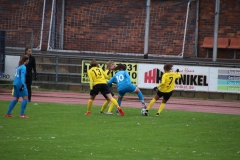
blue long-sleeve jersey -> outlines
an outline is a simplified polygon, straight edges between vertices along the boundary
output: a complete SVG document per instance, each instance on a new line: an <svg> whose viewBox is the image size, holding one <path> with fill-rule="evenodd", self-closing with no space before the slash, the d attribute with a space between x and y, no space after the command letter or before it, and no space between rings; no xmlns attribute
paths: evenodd
<svg viewBox="0 0 240 160"><path fill-rule="evenodd" d="M122 71L118 71L108 82L108 85L111 85L112 83L116 83L118 87L117 88L118 91L120 91L124 89L128 86L132 84L131 79L127 71L120 70Z"/></svg>
<svg viewBox="0 0 240 160"><path fill-rule="evenodd" d="M13 83L14 86L22 87L20 86L25 85L25 81L26 71L26 67L24 64L16 68L16 71Z"/></svg>

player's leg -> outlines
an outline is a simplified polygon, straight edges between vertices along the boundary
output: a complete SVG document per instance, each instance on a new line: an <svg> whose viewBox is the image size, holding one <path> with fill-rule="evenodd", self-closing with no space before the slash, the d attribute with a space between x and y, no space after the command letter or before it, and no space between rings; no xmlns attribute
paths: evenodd
<svg viewBox="0 0 240 160"><path fill-rule="evenodd" d="M103 105L101 109L100 113L103 113L105 109L108 105L110 103L110 99L109 101L107 97L106 96L106 95L102 95L104 96L106 100ZM106 114L112 115L112 111L111 113L113 106L114 108L114 104L112 102ZM114 95L111 91L111 95L114 96Z"/></svg>
<svg viewBox="0 0 240 160"><path fill-rule="evenodd" d="M88 101L87 108L87 113L86 111L85 115L90 115L93 102L96 96L97 95L94 95L92 94L89 99Z"/></svg>
<svg viewBox="0 0 240 160"><path fill-rule="evenodd" d="M93 85L93 88L90 92L90 97L88 101L87 108L87 112L84 114L87 115L89 116L90 114L93 102L96 96L98 95L100 87L99 85L95 85L94 87Z"/></svg>
<svg viewBox="0 0 240 160"><path fill-rule="evenodd" d="M21 104L20 115L19 117L22 118L30 118L30 117L25 115L25 111L28 101L28 96L24 96L22 97L23 99Z"/></svg>
<svg viewBox="0 0 240 160"><path fill-rule="evenodd" d="M108 114L112 114L112 109L113 109L115 105L112 103L111 104L109 107L109 109L107 113ZM112 91L111 93L112 97L117 101L118 101L118 97L117 99ZM118 116L119 112L118 109L116 109L116 113ZM122 105L118 103L119 107L120 106ZM111 87L109 88L110 90L111 92Z"/></svg>
<svg viewBox="0 0 240 160"><path fill-rule="evenodd" d="M119 106L121 106L121 104L123 97L125 93L122 93L124 94L118 93L120 94L119 96L118 94L118 98L117 101ZM116 115L119 115L119 111L117 107L116 110ZM120 95L122 95L121 97Z"/></svg>
<svg viewBox="0 0 240 160"><path fill-rule="evenodd" d="M6 117L9 118L13 117L11 113L11 112L15 106L18 101L19 98L15 97L14 97L12 101L10 103L8 107L8 111L7 112Z"/></svg>
<svg viewBox="0 0 240 160"><path fill-rule="evenodd" d="M26 82L28 94L28 101L31 102L31 97L32 93L31 89L32 81L32 76L26 76Z"/></svg>
<svg viewBox="0 0 240 160"><path fill-rule="evenodd" d="M110 100L106 100L103 104L101 108L100 113L104 113L105 108L107 107L110 102Z"/></svg>
<svg viewBox="0 0 240 160"><path fill-rule="evenodd" d="M118 97L118 101L117 101L119 106L121 106L121 103L123 98L125 94L120 94Z"/></svg>
<svg viewBox="0 0 240 160"><path fill-rule="evenodd" d="M11 113L11 112L15 106L18 101L18 98L14 98L10 103L8 107L8 110L6 116L6 117L10 118L8 117L13 117Z"/></svg>
<svg viewBox="0 0 240 160"><path fill-rule="evenodd" d="M108 110L107 114L113 115L111 114L113 114L112 111L115 106L114 103L111 103ZM119 114L119 112L117 108L116 110L116 114ZM117 101L117 100L114 96L113 98ZM119 104L119 106L120 106L120 105Z"/></svg>
<svg viewBox="0 0 240 160"><path fill-rule="evenodd" d="M124 90L118 91L118 105L121 106L121 103L124 96L127 92L127 90L125 88Z"/></svg>
<svg viewBox="0 0 240 160"><path fill-rule="evenodd" d="M162 97L162 92L158 91L154 98L151 100L147 107L145 114L145 116L148 116L148 112L151 108L156 102L158 99Z"/></svg>
<svg viewBox="0 0 240 160"><path fill-rule="evenodd" d="M141 102L144 108L146 108L146 106L143 94L142 93L138 87L137 86L134 92L138 94L139 99ZM135 86L134 85L134 87L135 87Z"/></svg>
<svg viewBox="0 0 240 160"><path fill-rule="evenodd" d="M166 101L163 97L162 103L161 103L157 112L156 116L159 116L160 112L161 113L165 106L166 102Z"/></svg>
<svg viewBox="0 0 240 160"><path fill-rule="evenodd" d="M105 109L108 105L110 103L110 99L109 101L105 95L102 95L105 97L106 101L103 103L100 113L103 113ZM112 96L114 97L114 93L111 92L112 83L110 88L110 86L108 86L109 91L110 91ZM109 65L111 65L111 63L109 60ZM109 112L110 115L112 113L110 112ZM108 114L108 112L106 113Z"/></svg>
<svg viewBox="0 0 240 160"><path fill-rule="evenodd" d="M25 115L25 111L28 101L28 91L26 87L24 87L23 92L22 90L19 94L23 99L21 104L20 115L19 117L22 118L31 118Z"/></svg>
<svg viewBox="0 0 240 160"><path fill-rule="evenodd" d="M106 95L107 99L111 101L117 108L122 116L124 116L124 112L123 111L118 104L116 100L112 97L111 93L107 84L105 85L106 84L102 84L101 93L104 95Z"/></svg>
<svg viewBox="0 0 240 160"><path fill-rule="evenodd" d="M108 109L107 114L112 115L113 113L112 112L113 107L114 109L114 105L115 104L111 103ZM116 99L115 98L115 100L116 100Z"/></svg>
<svg viewBox="0 0 240 160"><path fill-rule="evenodd" d="M124 112L118 104L118 102L114 99L110 93L108 94L106 94L106 95L110 101L115 105L113 106L116 106L119 112L122 116L124 116Z"/></svg>
<svg viewBox="0 0 240 160"><path fill-rule="evenodd" d="M118 100L117 101L119 106L121 106L121 103L124 96L126 92L125 88L124 90L118 91ZM119 113L118 107L116 110L116 115L120 114Z"/></svg>
<svg viewBox="0 0 240 160"><path fill-rule="evenodd" d="M8 110L6 116L8 118L13 117L11 113L11 112L15 106L19 99L18 94L19 91L15 85L13 89L14 90L13 93L13 99L10 103L8 107Z"/></svg>
<svg viewBox="0 0 240 160"><path fill-rule="evenodd" d="M156 115L156 116L160 116L159 115L162 111L164 109L165 105L170 98L172 94L172 92L168 92L170 93L165 93L163 94L163 98L162 103L161 103Z"/></svg>

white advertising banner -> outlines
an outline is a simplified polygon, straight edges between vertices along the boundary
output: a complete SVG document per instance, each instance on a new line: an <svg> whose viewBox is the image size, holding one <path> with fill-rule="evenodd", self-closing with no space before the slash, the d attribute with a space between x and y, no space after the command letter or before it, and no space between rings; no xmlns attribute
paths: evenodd
<svg viewBox="0 0 240 160"><path fill-rule="evenodd" d="M179 69L182 77L175 82L175 90L185 90L200 91L219 92L223 92L240 93L240 68L236 68L214 67L191 66L173 65L173 71ZM154 87L159 84L162 76L164 72L163 68L164 64L138 64L138 88L144 88L149 89Z"/></svg>
<svg viewBox="0 0 240 160"><path fill-rule="evenodd" d="M5 58L5 70L3 74L1 75L0 76L0 80L8 81L12 81L14 78L15 73L16 69L16 68L18 65L20 58L20 56L12 56L6 55Z"/></svg>
<svg viewBox="0 0 240 160"><path fill-rule="evenodd" d="M220 92L227 92L240 93L240 68L229 68L213 67L211 68L210 69L210 80L211 80L209 84L209 91Z"/></svg>

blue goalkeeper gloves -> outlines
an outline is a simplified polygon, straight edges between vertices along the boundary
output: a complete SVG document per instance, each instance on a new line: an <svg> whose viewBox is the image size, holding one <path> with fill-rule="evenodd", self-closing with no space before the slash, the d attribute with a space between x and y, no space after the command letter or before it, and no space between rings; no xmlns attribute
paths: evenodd
<svg viewBox="0 0 240 160"><path fill-rule="evenodd" d="M23 84L19 90L21 93L23 91L24 87L24 86Z"/></svg>

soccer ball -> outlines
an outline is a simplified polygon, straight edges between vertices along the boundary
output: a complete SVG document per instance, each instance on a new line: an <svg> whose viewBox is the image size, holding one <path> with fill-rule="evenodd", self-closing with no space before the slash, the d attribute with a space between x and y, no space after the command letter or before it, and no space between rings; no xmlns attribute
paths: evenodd
<svg viewBox="0 0 240 160"><path fill-rule="evenodd" d="M144 117L145 115L145 113L146 109L144 108L141 109L141 113Z"/></svg>

